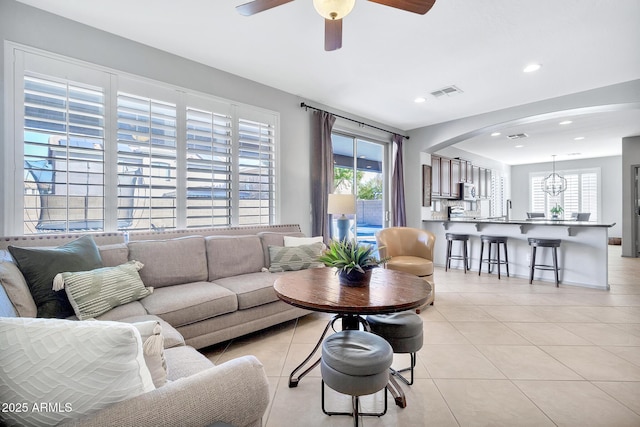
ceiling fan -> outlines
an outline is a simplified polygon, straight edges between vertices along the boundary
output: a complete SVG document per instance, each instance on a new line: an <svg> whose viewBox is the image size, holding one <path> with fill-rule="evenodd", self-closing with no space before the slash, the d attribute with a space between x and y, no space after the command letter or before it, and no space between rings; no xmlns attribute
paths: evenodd
<svg viewBox="0 0 640 427"><path fill-rule="evenodd" d="M354 8L355 0L313 0L314 6L319 14L325 18L325 51L331 51L342 48L342 19ZM436 0L368 0L373 2L414 13L424 15L432 8ZM235 7L241 15L250 16L269 9L291 2L292 0L255 0Z"/></svg>

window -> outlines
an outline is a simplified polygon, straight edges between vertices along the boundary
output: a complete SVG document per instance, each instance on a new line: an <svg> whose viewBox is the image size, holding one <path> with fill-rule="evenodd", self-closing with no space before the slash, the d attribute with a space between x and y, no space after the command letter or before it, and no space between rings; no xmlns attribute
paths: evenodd
<svg viewBox="0 0 640 427"><path fill-rule="evenodd" d="M543 185L544 179L552 172L530 174L530 212L543 212L548 215L551 208L557 205L564 209L561 219L571 219L571 214L581 212L591 214L589 219L592 221L597 221L599 216L599 187L600 169L591 169L587 170L580 170L560 171L556 172L567 180L567 189L562 193L556 196L553 196L543 191Z"/></svg>
<svg viewBox="0 0 640 427"><path fill-rule="evenodd" d="M13 203L7 203L5 215L10 219L10 232L23 233L157 229L215 226L271 224L276 222L277 113L150 81L25 48L15 46L14 88L16 103L10 110L17 116L10 122L24 124L13 129L15 144L2 145L3 154L15 159L22 169L13 182L4 182L5 194L15 194Z"/></svg>
<svg viewBox="0 0 640 427"><path fill-rule="evenodd" d="M347 238L355 238L359 241L375 245L375 232L383 227L387 210L384 185L384 176L386 164L386 155L385 144L335 132L331 134L334 159L334 192L344 194L356 194L356 215L346 215L351 219L355 219L355 224L351 224ZM334 215L332 227L334 236L338 236L338 227L337 223L338 215Z"/></svg>

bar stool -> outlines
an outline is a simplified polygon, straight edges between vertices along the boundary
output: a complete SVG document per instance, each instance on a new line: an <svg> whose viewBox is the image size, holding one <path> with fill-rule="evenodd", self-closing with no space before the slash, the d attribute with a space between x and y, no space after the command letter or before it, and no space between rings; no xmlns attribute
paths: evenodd
<svg viewBox="0 0 640 427"><path fill-rule="evenodd" d="M506 267L507 277L509 277L508 255L507 246L508 237L504 236L496 236L480 235L481 242L481 246L479 268L479 276L481 273L482 263L487 262L487 273L490 273L490 269L492 265L497 265L498 269L498 279L501 279L501 270L500 265L505 265ZM483 254L485 243L488 243L489 250L487 258L483 259ZM491 249L493 244L497 244L495 251L495 258L491 258ZM505 259L501 261L500 254L500 245L502 245Z"/></svg>
<svg viewBox="0 0 640 427"><path fill-rule="evenodd" d="M410 366L406 368L396 370L391 368L392 374L398 377L408 385L412 385L414 381L414 370L416 363L416 353L423 347L423 322L421 318L412 311L406 311L388 314L368 315L366 319L373 333L382 337L392 346L393 353L404 354L410 354ZM400 373L410 371L410 380L407 379Z"/></svg>
<svg viewBox="0 0 640 427"><path fill-rule="evenodd" d="M528 242L531 247L530 282L531 285L533 283L534 269L554 271L556 287L559 287L557 248L560 247L561 239L559 239L528 238ZM553 265L541 264L536 264L536 251L538 247L545 248L552 248L553 252L552 255L553 261Z"/></svg>
<svg viewBox="0 0 640 427"><path fill-rule="evenodd" d="M354 419L354 426L358 426L360 415L373 416L383 416L387 410L387 391L386 387L389 380L389 372L393 359L393 351L391 346L386 340L379 336L369 332L357 330L345 330L329 336L322 344L321 371L322 381L322 411L328 415L352 415ZM335 391L352 396L352 412L328 412L325 408L325 383ZM379 413L361 413L359 409L359 396L375 393L383 389L385 390L384 403L384 410Z"/></svg>
<svg viewBox="0 0 640 427"><path fill-rule="evenodd" d="M447 242L447 247L445 267L445 271L449 270L452 259L457 260L463 260L464 264L464 269L465 275L469 267L469 263L470 259L468 255L469 251L468 250L469 235L464 234L446 233L445 235ZM462 242L463 246L462 255L452 255L452 251L453 241L458 241Z"/></svg>

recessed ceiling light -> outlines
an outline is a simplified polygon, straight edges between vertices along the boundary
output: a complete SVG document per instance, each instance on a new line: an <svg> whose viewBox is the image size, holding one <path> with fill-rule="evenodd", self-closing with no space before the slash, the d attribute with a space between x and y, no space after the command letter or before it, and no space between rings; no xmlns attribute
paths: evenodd
<svg viewBox="0 0 640 427"><path fill-rule="evenodd" d="M417 103L422 103L426 102L426 98L424 97L418 97L414 99L414 102Z"/></svg>
<svg viewBox="0 0 640 427"><path fill-rule="evenodd" d="M492 135L493 137L501 135L501 133L499 132L495 132L491 133L491 137Z"/></svg>
<svg viewBox="0 0 640 427"><path fill-rule="evenodd" d="M575 142L576 141L584 140L586 138L583 136L578 137L574 138Z"/></svg>
<svg viewBox="0 0 640 427"><path fill-rule="evenodd" d="M573 122L570 120L567 120L563 121L559 123L561 125L565 125L570 124Z"/></svg>
<svg viewBox="0 0 640 427"><path fill-rule="evenodd" d="M578 156L582 154L583 153L577 152L573 152L575 153L568 153L567 156Z"/></svg>
<svg viewBox="0 0 640 427"><path fill-rule="evenodd" d="M515 148L522 148L525 146L523 145L516 145Z"/></svg>
<svg viewBox="0 0 640 427"><path fill-rule="evenodd" d="M523 70L523 72L527 73L534 72L540 69L541 68L541 64L534 63L526 66Z"/></svg>

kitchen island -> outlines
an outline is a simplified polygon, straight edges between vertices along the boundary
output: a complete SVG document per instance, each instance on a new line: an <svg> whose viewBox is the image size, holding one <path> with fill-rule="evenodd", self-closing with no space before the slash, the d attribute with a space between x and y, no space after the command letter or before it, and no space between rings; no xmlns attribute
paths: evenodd
<svg viewBox="0 0 640 427"><path fill-rule="evenodd" d="M434 264L444 268L446 257L446 233L466 234L470 236L469 242L472 274L478 272L480 249L480 235L508 236L508 252L510 275L529 279L530 249L527 238L538 238L561 239L562 243L558 251L558 262L560 270L560 284L572 285L602 289L609 289L608 276L608 229L616 224L610 224L582 221L544 220L519 220L460 218L423 220L423 228L433 233L436 237ZM537 251L536 264L552 264L552 250L544 248ZM554 282L553 271L535 270L534 281L545 281ZM454 242L452 254L462 254L461 242ZM451 260L451 268L463 268L462 261ZM486 274L487 263L484 263L482 274ZM506 275L504 265L502 272Z"/></svg>

